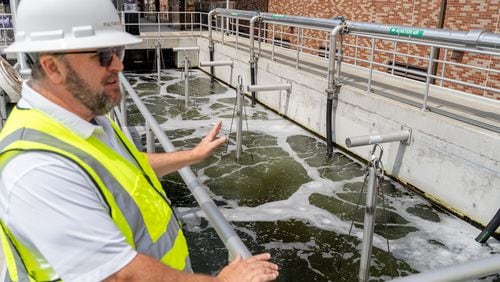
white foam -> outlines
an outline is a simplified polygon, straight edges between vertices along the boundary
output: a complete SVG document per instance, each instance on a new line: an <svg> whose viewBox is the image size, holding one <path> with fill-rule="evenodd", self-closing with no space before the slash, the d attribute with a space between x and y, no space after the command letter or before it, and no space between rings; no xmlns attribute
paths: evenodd
<svg viewBox="0 0 500 282"><path fill-rule="evenodd" d="M310 223L313 227L348 235L351 222L344 221L334 214L310 204L308 200L311 194L318 193L332 197L336 197L336 192L340 192L346 183L363 182L363 176L344 181L335 182L321 177L318 168L310 166L294 152L286 141L289 136L298 135L308 136L322 142L317 138L303 129L285 120L280 116L257 105L255 108L246 107L247 114L250 116L258 111L267 113L268 120L248 120L249 131L259 132L273 136L277 138L278 145L306 170L311 181L300 186L297 191L285 200L266 203L256 207L238 206L236 201L227 201L229 208L221 208L221 211L228 220L242 222L299 220ZM434 222L423 219L408 212L407 208L420 204L427 205L425 200L416 195L411 197L396 197L386 195L390 205L390 209L408 221L407 225L418 229L420 231L408 233L405 237L390 241L391 251L396 258L403 260L417 271L424 271L468 261L488 256L492 253L500 253L500 242L490 238L488 246L483 246L474 241L480 230L453 216L439 213L440 222ZM205 136L209 131L213 123L217 120L223 120L223 131L228 133L231 120L214 115L210 105L221 98L235 97L234 89L229 89L227 93L208 96L209 103L198 106L201 112L210 118L208 120L186 121L179 118L170 118L161 126L167 130L184 129L195 129L194 133L181 139ZM266 248L274 248L304 250L315 246L311 243L302 243L298 242L290 243L270 242L265 245ZM161 87L162 95L167 94L166 86L180 82L180 75L174 71L174 79L167 82ZM374 246L382 249L386 249L386 239L379 235L375 235ZM351 235L361 240L362 236L362 230L354 227ZM204 173L204 168L198 171L201 182L207 181L208 177ZM257 236L249 229L243 231L252 236ZM233 109L225 110L224 115L231 115ZM307 261L307 254L298 252L300 256ZM404 189L398 183L393 183L397 189ZM193 75L200 76L205 74L194 71ZM197 211L195 216L203 216L203 212ZM173 96L181 96L174 93L167 93ZM349 257L354 254L343 254ZM180 208L181 212L188 210ZM228 148L233 151L234 146ZM213 195L218 199L222 197ZM430 241L437 242L433 245ZM323 256L328 258L328 253Z"/></svg>

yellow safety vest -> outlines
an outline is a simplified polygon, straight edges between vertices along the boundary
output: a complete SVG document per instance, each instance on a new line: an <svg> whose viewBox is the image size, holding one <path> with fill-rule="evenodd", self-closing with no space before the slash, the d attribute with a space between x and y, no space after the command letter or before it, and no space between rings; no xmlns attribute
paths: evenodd
<svg viewBox="0 0 500 282"><path fill-rule="evenodd" d="M94 182L106 203L111 217L130 245L140 253L153 257L174 269L191 271L187 244L178 221L171 208L162 187L149 163L145 154L138 151L134 145L126 138L116 124L112 123L117 139L121 141L135 161L135 164L125 159L94 136L84 139L40 111L32 109L14 109L0 135L0 170L12 157L25 151L48 151L66 157L81 167ZM53 270L39 265L36 255L15 238L8 229L5 219L1 219L0 237L11 281L49 281L56 274Z"/></svg>

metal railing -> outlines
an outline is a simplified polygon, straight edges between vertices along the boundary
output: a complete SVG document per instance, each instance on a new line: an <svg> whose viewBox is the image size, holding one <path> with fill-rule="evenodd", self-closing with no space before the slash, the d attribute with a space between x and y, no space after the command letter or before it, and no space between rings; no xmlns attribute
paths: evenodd
<svg viewBox="0 0 500 282"><path fill-rule="evenodd" d="M207 13L199 12L139 12L123 11L118 14L120 14L120 18L127 31L135 35L143 34L151 34L155 37L161 37L162 33L167 32L186 31L191 32L192 35L200 36L202 31L207 29L208 26L207 21L208 18Z"/></svg>
<svg viewBox="0 0 500 282"><path fill-rule="evenodd" d="M500 71L493 62L500 59L500 34L479 30L472 30L468 32L437 29L416 28L410 27L345 21L346 29L341 36L343 44L337 47L336 54L342 49L340 57L342 62L368 69L369 75L367 90L372 91L372 74L374 69L394 75L420 80L425 84L422 105L425 110L430 85L450 88L469 93L500 99ZM295 52L295 68L310 68L303 58L322 58L325 65L328 61L332 29L345 22L341 19L327 19L282 15L223 9L216 9L215 14L223 24L225 18L229 18L230 26L224 29L230 34L236 36L234 45L237 49L242 46L238 37L254 37L259 44L258 53L267 55L273 62L276 58L276 48ZM251 34L251 20L254 16L259 18L259 24L255 26L255 34ZM271 50L262 50L261 43L271 44ZM456 76L465 71L467 76ZM222 44L228 44L223 39Z"/></svg>
<svg viewBox="0 0 500 282"><path fill-rule="evenodd" d="M249 251L236 233L221 213L214 202L209 195L207 191L207 187L199 182L190 167L184 167L178 171L180 175L193 195L199 205L205 214L209 222L214 228L229 252L230 258L235 258L238 254L243 258L247 258L251 256ZM120 72L120 81L129 96L133 101L144 118L146 122L146 145L148 152L154 151L154 138L156 137L165 152L177 151L171 142L142 101L125 77ZM121 123L122 128L126 127L126 112L125 103L121 103L121 108L118 115L118 119Z"/></svg>

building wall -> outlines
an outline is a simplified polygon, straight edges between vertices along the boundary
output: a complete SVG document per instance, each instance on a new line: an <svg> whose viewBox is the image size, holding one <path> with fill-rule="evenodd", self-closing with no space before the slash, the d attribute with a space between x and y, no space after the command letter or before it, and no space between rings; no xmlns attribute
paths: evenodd
<svg viewBox="0 0 500 282"><path fill-rule="evenodd" d="M285 1L277 0L268 0L269 12L274 13L325 18L344 16L346 20L355 21L412 26L417 27L434 28L438 27L441 5L443 0L410 0L406 1L394 0L294 0ZM500 16L500 0L448 0L443 28L466 31L474 29L486 29L500 34L499 20ZM496 89L500 88L500 74L488 73L484 71L465 69L446 64L444 77L463 81L483 84ZM447 61L470 65L500 69L500 59L485 55L464 54L448 52L446 56ZM397 44L397 52L428 57L431 49L401 44ZM493 98L500 99L500 94L469 88L444 82L443 85L464 91ZM427 69L427 60L396 56L396 62L424 69ZM393 59L392 55L377 51L376 61L383 64L390 64ZM395 46L390 42L376 41L376 49L392 50ZM356 50L357 58L367 59L370 55L369 50ZM307 39L308 44L313 47L318 48L323 44L319 40ZM367 47L371 46L371 41L362 39L357 43ZM313 37L326 38L323 34L308 33L306 37ZM347 37L344 41L349 44L355 43L355 39ZM441 75L443 66L438 63L437 70L437 75ZM346 55L354 56L354 50L347 50ZM443 60L445 51L440 49L440 60ZM294 37L288 39L293 43ZM384 66L377 69L383 70Z"/></svg>

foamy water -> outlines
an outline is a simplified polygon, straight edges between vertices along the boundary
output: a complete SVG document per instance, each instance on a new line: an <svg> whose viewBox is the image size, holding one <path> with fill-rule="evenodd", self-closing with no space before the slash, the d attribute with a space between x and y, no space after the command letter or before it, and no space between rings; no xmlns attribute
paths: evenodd
<svg viewBox="0 0 500 282"><path fill-rule="evenodd" d="M284 253L305 263L318 280L356 280L357 272L352 273L352 277L340 279L328 273L334 257L340 254L343 259L358 261L362 235L362 221L356 220L354 228L350 231L352 221L342 218L351 211L335 212L311 203L310 199L317 197L327 205L330 199L355 206L344 197L355 193L348 188L363 182L364 175L355 175L342 180L333 180L323 175L330 166L318 164L297 152L297 146L290 142L290 138L298 136L317 146L324 148L324 141L280 116L258 105L254 107L246 107L246 116L251 117L244 123L244 129L259 136L272 137L266 144L254 145L243 142L244 154L248 160L248 164L238 164L230 159L235 150L234 139L227 148L216 153L215 158L195 169L199 179L211 188L220 181L244 173L253 167L263 167L262 176L275 163L280 164L279 158L269 158L265 150L276 150L286 158L305 171L307 180L285 199L260 202L256 205L242 205L245 194L234 197L228 189L218 188L219 193L211 191L213 198L223 203L220 210L228 220L234 223L239 234L243 234L256 242L263 234L252 229L254 223L301 222L311 234L336 234L342 238L353 238L347 244L349 248L336 250L332 253L327 251L317 252L318 246L328 244L328 239L319 240L313 236L306 240L281 242L275 238L262 243L259 248L271 252ZM500 242L492 238L483 246L473 239L482 231L452 215L435 210L425 199L408 191L398 183L386 178L395 193L385 194L386 209L395 214L408 223L388 223L395 228L409 228L413 230L398 238L389 240L392 257L405 262L412 270L420 272L489 256L500 252ZM228 89L224 93L198 96L191 99L189 109L184 109L184 93L182 89L176 93L172 89L183 85L178 71L169 71L163 74L172 79L162 82L161 87L154 89L154 75L127 75L138 80L133 83L134 87L144 88L144 96L146 103L150 98L155 107L154 115L163 117L162 128L169 132L182 131L187 135L169 136L176 142L184 142L185 146L192 146L192 142L206 135L217 120L223 121L222 134L229 135L233 110L234 89ZM208 228L199 228L204 214L196 208L179 206L179 210L187 224L185 229L198 233L201 238ZM378 232L374 238L374 246L382 252L387 252L387 239ZM410 211L417 206L427 209L434 217L429 219ZM373 266L383 272L376 277L383 280L391 278L382 270L388 266L376 261ZM194 70L193 77L206 80L208 75ZM195 120L186 118L188 110L196 109ZM228 168L214 177L209 176L220 166ZM359 162L344 155L345 162L358 166ZM165 105L159 105L155 99L168 97ZM284 280L308 281L307 277L293 278L288 277ZM327 265L317 264L317 256L322 256ZM257 159L254 163L248 158L249 150ZM275 180L274 184L281 182L286 186L287 178ZM142 126L134 126L139 133L145 131ZM234 122L231 132L236 131ZM197 91L204 94L204 88ZM163 114L162 107L169 114ZM239 183L234 183L235 190Z"/></svg>

